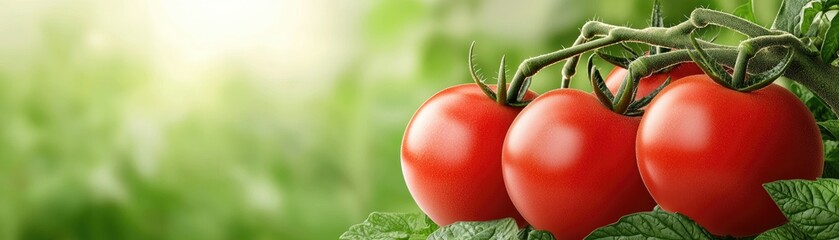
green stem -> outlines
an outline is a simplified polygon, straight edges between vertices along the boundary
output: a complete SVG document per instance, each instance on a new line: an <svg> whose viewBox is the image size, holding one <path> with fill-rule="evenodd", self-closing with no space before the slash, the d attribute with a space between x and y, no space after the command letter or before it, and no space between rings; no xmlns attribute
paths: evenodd
<svg viewBox="0 0 839 240"><path fill-rule="evenodd" d="M570 82L571 78L575 75L577 63L579 59L579 55L572 57L567 61L562 70L562 74L563 78L561 88L566 88L570 87ZM587 39L581 35L575 41L574 45L572 46L576 46L586 42Z"/></svg>
<svg viewBox="0 0 839 240"><path fill-rule="evenodd" d="M594 21L587 22L583 27L580 35L572 47L560 50L551 54L547 54L528 59L523 62L514 76L508 94L516 93L525 77L530 77L540 70L557 62L570 58L563 68L563 87L566 87L575 73L576 67L579 60L579 54L596 48L585 49L581 52L567 52L588 42L587 40L597 37L612 38L618 42L639 42L662 47L682 49L691 48L691 44L688 34L697 28L701 28L710 24L725 27L745 34L749 36L755 36L773 34L773 32L760 26L726 13L705 9L697 9L692 12L690 20L669 28L652 27L639 30L616 26ZM705 41L698 41L703 48L732 48L729 46L716 44ZM597 48L615 44L611 43Z"/></svg>
<svg viewBox="0 0 839 240"><path fill-rule="evenodd" d="M572 58L570 61L576 63L578 55L588 51L597 49L615 44L619 42L639 42L654 45L658 45L670 48L679 48L683 49L691 46L690 40L685 33L689 33L688 29L691 24L680 24L673 28L681 29L676 31L666 28L648 28L640 30L614 26L597 22L589 22L583 28L583 36L587 38L598 36L598 32L606 31L608 34L599 38L550 53L526 59L520 65L511 82L511 86L508 90L508 95L511 96L519 91L525 78L531 77L540 70L565 59ZM733 48L733 47L705 42L699 42L709 48ZM570 64L568 69L576 67ZM594 35L587 36L587 32Z"/></svg>
<svg viewBox="0 0 839 240"><path fill-rule="evenodd" d="M695 10L691 13L690 20L695 27L699 28L703 28L709 25L714 25L730 29L751 37L776 34L778 33L746 20L731 14L723 12L707 9L700 8Z"/></svg>
<svg viewBox="0 0 839 240"><path fill-rule="evenodd" d="M773 46L783 46L792 48L794 52L792 61L783 75L801 84L823 99L836 113L839 108L839 67L822 62L818 54L808 49L797 37L779 31L769 30L729 14L705 9L696 9L691 15L690 20L669 28L656 28L634 29L606 24L594 21L586 23L582 28L581 35L572 47L524 60L520 65L513 78L507 96L514 96L524 90L522 84L540 70L555 63L570 58L563 70L563 78L570 79L574 74L579 55L585 52L624 42L636 42L676 49L692 49L690 34L693 30L710 25L722 26L752 37L744 42L745 46L739 48L702 41L698 42L701 47L725 65L735 67L735 73L739 78L749 72L760 72L772 68L786 52L776 48L767 48ZM652 73L656 70L691 60L686 50L678 50L662 54L642 57L630 64L630 72L629 76L632 80L626 82L616 107L626 108L633 97L632 88L635 80Z"/></svg>
<svg viewBox="0 0 839 240"><path fill-rule="evenodd" d="M692 61L687 50L677 50L669 52L653 55L644 56L640 57L631 63L629 67L629 72L621 86L615 103L613 103L615 112L624 113L627 111L629 106L634 99L636 90L634 86L639 82L641 78L648 76L663 69L671 67L683 62L687 62ZM737 51L729 49L706 49L706 52L718 59L732 60L737 53Z"/></svg>
<svg viewBox="0 0 839 240"><path fill-rule="evenodd" d="M753 49L750 45L743 41L740 45L736 61L734 68L734 73L733 73L731 85L736 88L740 88L745 81L746 73L746 69L748 64L748 60L753 56Z"/></svg>
<svg viewBox="0 0 839 240"><path fill-rule="evenodd" d="M801 84L810 90L816 95L820 97L833 111L839 115L839 84L839 68L822 62L817 56L801 56L797 51L794 58L784 75L792 80Z"/></svg>
<svg viewBox="0 0 839 240"><path fill-rule="evenodd" d="M510 87L508 90L508 96L518 96L512 94L517 94L521 89L525 79L531 77L540 70L557 62L580 54L587 51L604 47L617 43L619 39L607 36L578 45L550 53L526 59L520 65L511 82Z"/></svg>

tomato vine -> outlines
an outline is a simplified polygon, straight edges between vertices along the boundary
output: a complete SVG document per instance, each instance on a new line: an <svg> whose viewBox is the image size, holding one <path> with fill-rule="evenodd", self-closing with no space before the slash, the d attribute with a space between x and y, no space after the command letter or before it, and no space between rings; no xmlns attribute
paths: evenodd
<svg viewBox="0 0 839 240"><path fill-rule="evenodd" d="M783 58L787 51L781 48L789 49L794 55L782 75L805 86L822 99L836 112L839 107L839 84L834 84L839 73L839 67L823 61L822 54L809 47L800 39L791 33L781 30L766 28L739 17L723 12L701 8L693 11L688 20L671 27L651 27L640 29L612 25L596 21L587 22L582 28L581 33L573 46L527 59L520 64L511 81L507 92L507 96L518 96L522 89L527 87L533 76L542 69L564 60L568 60L563 69L563 86L573 76L579 56L584 53L620 43L633 42L681 50L639 58L630 64L630 73L625 84L630 84L641 78L661 69L692 60L688 52L697 50L691 42L691 35L695 30L714 25L735 31L750 37L738 46L728 46L702 40L697 41L699 47L704 48L710 56L724 65L733 68L735 73L734 84L739 84L747 73L756 73L772 69L779 59ZM509 97L507 100L510 105L523 105L518 97ZM627 99L620 102L618 107L628 107L630 96L621 96Z"/></svg>

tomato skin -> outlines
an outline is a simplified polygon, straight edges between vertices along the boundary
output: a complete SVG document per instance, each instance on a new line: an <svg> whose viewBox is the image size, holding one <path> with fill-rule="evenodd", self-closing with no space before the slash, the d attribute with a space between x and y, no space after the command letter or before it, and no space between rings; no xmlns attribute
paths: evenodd
<svg viewBox="0 0 839 240"><path fill-rule="evenodd" d="M509 217L515 218L521 227L526 224L509 199L502 179L501 164L501 150L508 127L522 109L500 105L489 98L474 84L462 84L442 90L426 101L416 112L408 125L404 135L401 150L401 161L404 178L411 194L421 209L438 225L443 226L459 221L486 221ZM529 91L525 99L532 99L536 94Z"/></svg>
<svg viewBox="0 0 839 240"><path fill-rule="evenodd" d="M622 216L636 212L652 210L655 204L645 188L638 172L635 157L635 137L640 118L621 115L609 110L590 94L574 89L561 89L548 92L535 99L519 115L510 128L504 146L502 162L505 184L513 202L525 219L536 228L550 231L559 239L581 239L597 228L616 221Z"/></svg>
<svg viewBox="0 0 839 240"><path fill-rule="evenodd" d="M648 107L639 129L637 141L638 166L645 184L652 195L664 210L683 213L716 235L752 236L787 222L781 212L761 184L784 179L815 179L821 175L823 166L823 149L818 128L812 115L807 109L793 94L779 86L772 84L763 89L747 93L730 90L716 84L707 75L696 75L681 79L665 88Z"/></svg>
<svg viewBox="0 0 839 240"><path fill-rule="evenodd" d="M639 99L650 94L654 90L664 83L669 76L671 78L671 82L687 76L699 74L704 74L700 67L693 62L686 62L676 66L665 73L658 73L642 78L639 82L635 99ZM615 94L624 80L628 72L626 69L616 66L607 76L605 80L607 86L613 94Z"/></svg>

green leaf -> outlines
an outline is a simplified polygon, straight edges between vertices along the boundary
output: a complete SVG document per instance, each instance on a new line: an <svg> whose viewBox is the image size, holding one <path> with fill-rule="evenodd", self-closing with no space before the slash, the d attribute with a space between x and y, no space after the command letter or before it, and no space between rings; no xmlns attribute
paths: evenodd
<svg viewBox="0 0 839 240"><path fill-rule="evenodd" d="M838 8L830 8L835 6L839 7L839 0L825 0L827 1L823 1L823 6L822 11L836 10Z"/></svg>
<svg viewBox="0 0 839 240"><path fill-rule="evenodd" d="M802 35L796 25L800 22L803 7L811 0L784 0L782 3L778 13L772 26L772 29L776 29L785 31L799 37Z"/></svg>
<svg viewBox="0 0 839 240"><path fill-rule="evenodd" d="M801 99L802 101L814 115L815 119L818 121L825 121L834 119L838 119L837 118L830 108L820 98L804 87L797 83L793 83L789 85L789 90Z"/></svg>
<svg viewBox="0 0 839 240"><path fill-rule="evenodd" d="M829 121L818 122L818 124L822 134L822 138L825 140L837 140L837 137L839 137L839 120L827 120Z"/></svg>
<svg viewBox="0 0 839 240"><path fill-rule="evenodd" d="M656 205L653 209L652 211L666 211L664 210L659 206L661 205Z"/></svg>
<svg viewBox="0 0 839 240"><path fill-rule="evenodd" d="M826 161L824 164L823 175L822 173L822 178L831 178L835 179L839 178L839 162L833 161Z"/></svg>
<svg viewBox="0 0 839 240"><path fill-rule="evenodd" d="M448 226L439 229L430 235L427 239L431 240L461 239L464 240L503 239L516 239L518 236L518 229L515 221L511 218L506 218L504 219L481 222L457 222Z"/></svg>
<svg viewBox="0 0 839 240"><path fill-rule="evenodd" d="M426 216L419 213L390 213L372 212L364 222L350 227L349 230L342 234L339 239L353 240L358 239L376 239L380 240L403 239L425 239L433 232L439 228Z"/></svg>
<svg viewBox="0 0 839 240"><path fill-rule="evenodd" d="M742 5L741 5L734 10L733 14L749 21L756 24L756 20L753 8L753 2L752 0L748 0Z"/></svg>
<svg viewBox="0 0 839 240"><path fill-rule="evenodd" d="M791 224L786 224L781 226L767 231L757 236L754 240L788 240L792 239L803 240L810 240L811 238L809 237L798 228Z"/></svg>
<svg viewBox="0 0 839 240"><path fill-rule="evenodd" d="M839 17L834 16L831 22L828 30L826 34L823 39L824 40L821 47L821 56L822 60L826 63L832 63L838 57L837 53L839 50Z"/></svg>
<svg viewBox="0 0 839 240"><path fill-rule="evenodd" d="M803 232L808 236L815 239L839 239L839 179L820 179L816 181L802 180L783 180L764 184L764 187L792 224Z"/></svg>
<svg viewBox="0 0 839 240"><path fill-rule="evenodd" d="M824 145L825 161L832 162L839 162L839 142L835 141L828 140L824 140L823 143Z"/></svg>
<svg viewBox="0 0 839 240"><path fill-rule="evenodd" d="M801 21L801 33L809 33L809 29L813 22L814 22L816 15L820 12L822 7L821 3L817 2L814 2L811 7L808 7L804 9L803 15Z"/></svg>
<svg viewBox="0 0 839 240"><path fill-rule="evenodd" d="M541 230L536 230L531 226L529 226L519 231L517 239L522 240L554 240L556 239L550 232Z"/></svg>
<svg viewBox="0 0 839 240"><path fill-rule="evenodd" d="M523 240L554 240L556 239L551 233L546 231L537 230L532 232L531 232L526 239L520 239Z"/></svg>
<svg viewBox="0 0 839 240"><path fill-rule="evenodd" d="M712 235L689 218L681 214L662 211L653 211L631 214L623 217L615 223L599 228L594 231L584 239L685 239L713 239Z"/></svg>

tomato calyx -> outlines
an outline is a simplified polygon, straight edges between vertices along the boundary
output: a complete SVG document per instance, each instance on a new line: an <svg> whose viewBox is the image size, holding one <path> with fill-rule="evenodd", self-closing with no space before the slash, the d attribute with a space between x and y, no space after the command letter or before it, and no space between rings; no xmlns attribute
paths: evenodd
<svg viewBox="0 0 839 240"><path fill-rule="evenodd" d="M523 107L532 101L523 99L526 94L530 83L530 77L525 79L522 89L512 96L507 96L506 65L506 55L502 56L498 74L496 91L494 91L485 83L486 81L481 74L478 73L473 62L474 58L473 50L475 43L474 41L470 44L468 62L470 75L475 84L479 86L481 90L485 93L487 97L500 104L505 106L518 107Z"/></svg>
<svg viewBox="0 0 839 240"><path fill-rule="evenodd" d="M716 83L729 89L741 92L749 92L763 88L774 82L778 78L785 72L792 60L794 53L793 49L784 47L787 52L775 66L763 72L755 74L751 74L746 71L748 63L757 52L764 49L755 49L747 42L741 43L738 50L738 54L734 69L733 74L729 74L723 66L703 49L698 44L696 33L690 33L690 39L694 49L688 52L692 60ZM766 48L775 46L767 46Z"/></svg>
<svg viewBox="0 0 839 240"><path fill-rule="evenodd" d="M595 53L589 57L587 65L589 76L593 90L598 100L607 108L616 113L628 116L641 116L644 112L643 108L650 103L655 96L671 82L671 78L669 76L663 84L659 86L646 96L636 100L632 100L637 90L638 84L627 84L627 81L637 81L637 79L626 78L618 91L616 96L611 93L599 71L593 63ZM631 89L623 90L627 87Z"/></svg>
<svg viewBox="0 0 839 240"><path fill-rule="evenodd" d="M663 28L664 24L663 17L661 11L660 2L657 0L655 0L653 6L651 17L650 27L658 27ZM670 51L670 49L656 45L651 45L650 48L649 55L653 55Z"/></svg>

